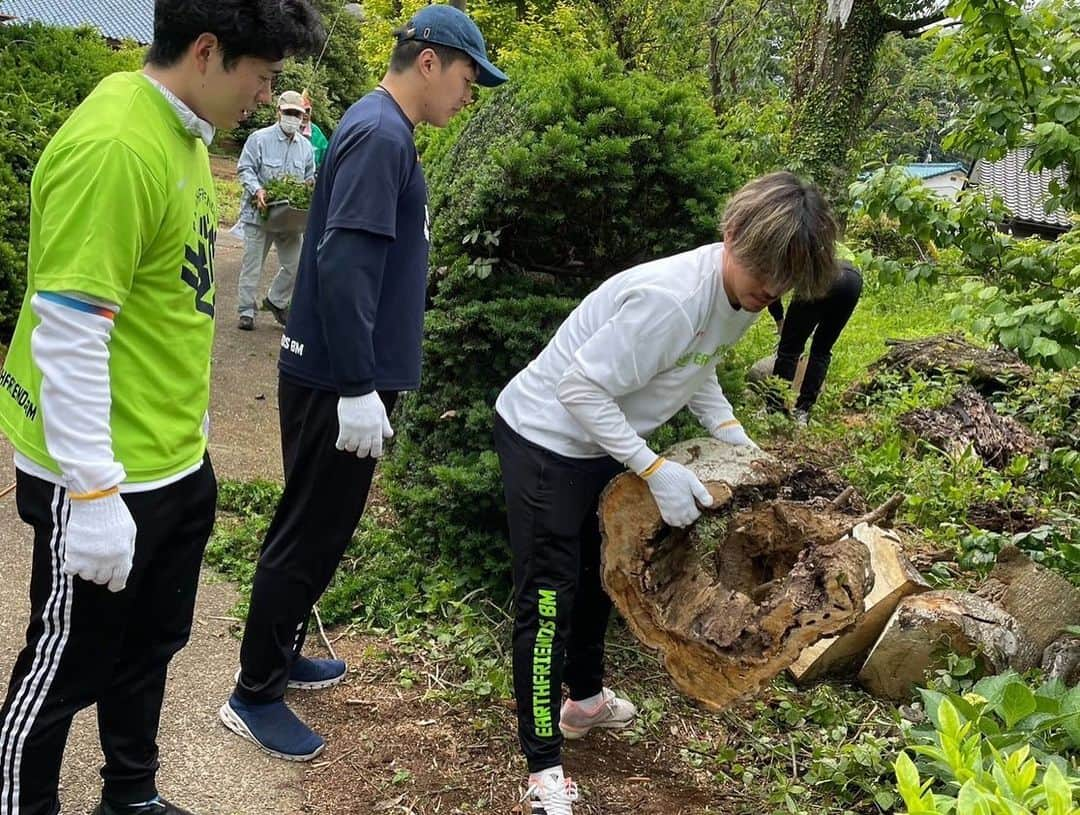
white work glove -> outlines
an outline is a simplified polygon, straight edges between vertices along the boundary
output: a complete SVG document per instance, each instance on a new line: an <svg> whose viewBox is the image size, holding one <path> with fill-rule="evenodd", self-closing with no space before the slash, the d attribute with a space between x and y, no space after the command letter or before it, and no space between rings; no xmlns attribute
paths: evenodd
<svg viewBox="0 0 1080 815"><path fill-rule="evenodd" d="M132 566L136 535L136 524L119 493L115 493L93 499L71 499L68 520L64 535L63 570L65 574L103 585L113 592L124 590Z"/></svg>
<svg viewBox="0 0 1080 815"><path fill-rule="evenodd" d="M760 449L756 444L746 433L741 424L737 422L723 424L712 431L712 436L719 441L736 446L746 446L756 449Z"/></svg>
<svg viewBox="0 0 1080 815"><path fill-rule="evenodd" d="M375 391L362 396L348 397L340 396L337 409L339 424L339 434L336 444L337 449L355 453L358 458L380 458L383 452L383 439L392 437L393 433L384 405Z"/></svg>
<svg viewBox="0 0 1080 815"><path fill-rule="evenodd" d="M672 527L686 527L693 523L701 514L697 504L707 507L713 505L713 499L703 483L688 469L683 465L661 458L658 467L655 463L645 470L642 474L660 510L663 520Z"/></svg>

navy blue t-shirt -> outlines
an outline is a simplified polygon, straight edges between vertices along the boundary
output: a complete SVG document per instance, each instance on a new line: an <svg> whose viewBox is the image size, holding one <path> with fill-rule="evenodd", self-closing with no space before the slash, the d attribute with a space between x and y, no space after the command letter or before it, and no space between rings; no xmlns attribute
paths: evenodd
<svg viewBox="0 0 1080 815"><path fill-rule="evenodd" d="M389 94L380 89L366 95L348 110L333 135L314 192L286 330L282 337L279 368L283 375L302 384L348 396L365 394L373 389L397 391L417 389L420 382L422 333L428 261L427 187L414 142L412 124Z"/></svg>

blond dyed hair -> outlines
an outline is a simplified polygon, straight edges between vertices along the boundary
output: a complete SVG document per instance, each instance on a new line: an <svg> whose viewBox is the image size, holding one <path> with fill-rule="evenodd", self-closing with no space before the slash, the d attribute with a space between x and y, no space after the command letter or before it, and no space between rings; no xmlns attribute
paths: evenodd
<svg viewBox="0 0 1080 815"><path fill-rule="evenodd" d="M781 171L763 176L748 183L736 192L726 206L723 218L723 233L725 246L751 274L777 292L793 288L798 296L809 300L823 297L838 275L835 247L838 228L830 206L818 188L789 172Z"/></svg>

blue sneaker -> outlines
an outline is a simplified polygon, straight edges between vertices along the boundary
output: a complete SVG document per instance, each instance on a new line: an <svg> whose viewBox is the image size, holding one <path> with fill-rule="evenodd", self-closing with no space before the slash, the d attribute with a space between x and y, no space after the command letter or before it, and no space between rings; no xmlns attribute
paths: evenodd
<svg viewBox="0 0 1080 815"><path fill-rule="evenodd" d="M311 658L300 656L292 667L287 685L288 689L315 690L329 688L341 682L347 674L347 667L345 661L334 659ZM234 678L236 682L240 682L241 671L237 669Z"/></svg>
<svg viewBox="0 0 1080 815"><path fill-rule="evenodd" d="M275 757L292 761L309 761L321 753L326 743L290 710L283 701L260 705L248 705L239 700L234 694L219 710L219 718L229 730L254 743L265 752Z"/></svg>
<svg viewBox="0 0 1080 815"><path fill-rule="evenodd" d="M341 682L346 675L347 667L344 661L335 659L311 658L300 656L291 668L288 684L288 688L294 689L313 690L329 688Z"/></svg>

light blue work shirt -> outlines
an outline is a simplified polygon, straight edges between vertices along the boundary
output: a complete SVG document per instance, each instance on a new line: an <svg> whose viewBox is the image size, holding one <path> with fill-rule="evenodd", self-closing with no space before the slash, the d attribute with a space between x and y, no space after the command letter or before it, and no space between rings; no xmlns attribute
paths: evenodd
<svg viewBox="0 0 1080 815"><path fill-rule="evenodd" d="M253 199L257 191L273 179L287 176L299 181L313 181L315 174L315 165L313 148L309 140L299 133L290 138L282 130L277 123L251 133L246 142L237 165L239 179L243 187L243 201L239 221L262 226L264 222Z"/></svg>

